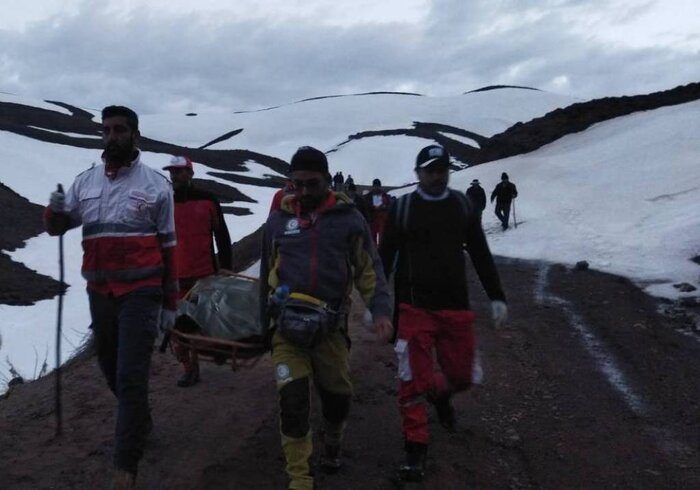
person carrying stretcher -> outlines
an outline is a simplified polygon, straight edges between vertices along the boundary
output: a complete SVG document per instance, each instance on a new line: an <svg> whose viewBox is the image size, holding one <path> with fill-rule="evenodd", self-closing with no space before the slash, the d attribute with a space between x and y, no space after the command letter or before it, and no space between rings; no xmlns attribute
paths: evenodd
<svg viewBox="0 0 700 490"><path fill-rule="evenodd" d="M231 242L229 232L218 199L211 193L200 189L193 185L193 166L190 158L182 156L174 156L164 170L169 171L174 191L175 209L175 223L177 242L175 254L176 258L177 276L179 284L179 299L183 298L199 279L215 274L219 270L230 270L232 266ZM199 365L187 347L181 344L174 344L173 349L178 360L183 364L184 374L177 382L178 387L188 387L197 383L200 379ZM218 251L218 262L212 239L213 233Z"/></svg>

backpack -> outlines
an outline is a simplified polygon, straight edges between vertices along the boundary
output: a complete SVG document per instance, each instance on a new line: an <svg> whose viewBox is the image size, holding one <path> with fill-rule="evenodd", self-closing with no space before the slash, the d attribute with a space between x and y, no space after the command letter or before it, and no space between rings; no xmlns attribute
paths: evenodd
<svg viewBox="0 0 700 490"><path fill-rule="evenodd" d="M395 222L397 229L401 232L405 232L408 228L408 222L410 211L410 203L415 191L398 198L395 204L397 208L395 218ZM469 197L453 189L449 189L450 195L455 196L461 207L466 221L473 219L475 215L474 210L474 206Z"/></svg>

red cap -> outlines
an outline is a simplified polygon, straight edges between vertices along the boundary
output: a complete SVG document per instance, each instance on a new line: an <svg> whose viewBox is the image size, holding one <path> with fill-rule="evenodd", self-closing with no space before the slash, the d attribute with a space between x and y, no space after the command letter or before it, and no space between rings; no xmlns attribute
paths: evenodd
<svg viewBox="0 0 700 490"><path fill-rule="evenodd" d="M164 167L163 166L163 170L169 170L183 168L187 168L193 171L193 166L192 162L190 158L185 156L173 156L170 161L169 165Z"/></svg>

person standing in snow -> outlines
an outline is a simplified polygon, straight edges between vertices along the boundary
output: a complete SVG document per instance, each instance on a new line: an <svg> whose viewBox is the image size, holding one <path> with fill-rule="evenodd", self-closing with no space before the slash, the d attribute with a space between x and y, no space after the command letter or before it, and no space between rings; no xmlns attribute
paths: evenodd
<svg viewBox="0 0 700 490"><path fill-rule="evenodd" d="M483 212L486 206L486 195L484 189L480 185L479 179L474 179L471 184L468 190L467 188L466 194L471 200L472 202L479 211L479 212Z"/></svg>
<svg viewBox="0 0 700 490"><path fill-rule="evenodd" d="M345 182L345 186L347 190L351 185L354 186L355 186L354 180L353 177L349 174Z"/></svg>
<svg viewBox="0 0 700 490"><path fill-rule="evenodd" d="M338 471L341 465L341 444L353 390L349 372L349 339L347 329L350 294L353 284L372 313L377 334L386 340L391 336L390 298L381 264L366 222L345 194L330 191L331 180L325 153L306 145L298 149L290 161L290 176L295 188L294 194L283 198L280 209L272 213L264 226L260 271L260 302L263 327L272 329L272 360L275 366L280 412L280 430L290 489L313 489L314 481L309 461L313 451L310 421L311 401L309 392L312 381L320 397L323 426L323 448L320 463L321 470L330 473Z"/></svg>
<svg viewBox="0 0 700 490"><path fill-rule="evenodd" d="M518 195L516 186L510 181L507 173L503 172L501 176L501 182L496 185L491 195L490 201L493 203L494 199L496 199L495 213L501 222L503 230L507 230L508 226L511 204L512 200Z"/></svg>
<svg viewBox="0 0 700 490"><path fill-rule="evenodd" d="M176 259L180 299L193 287L198 280L214 274L220 269L231 270L232 262L231 239L219 202L214 194L200 189L193 184L193 165L190 158L182 156L174 156L163 169L169 172L174 191L175 209L175 227L177 236ZM188 387L197 383L200 379L199 365L189 349L180 344L174 344L174 351L177 359L183 364L184 374L177 382L178 387ZM212 242L212 234L218 250L218 258Z"/></svg>
<svg viewBox="0 0 700 490"><path fill-rule="evenodd" d="M336 172L336 173L333 178L333 183L334 191L339 192L343 190L344 178L342 174L342 172Z"/></svg>
<svg viewBox="0 0 700 490"><path fill-rule="evenodd" d="M376 244L379 244L382 236L387 215L391 200L387 193L383 191L380 179L374 179L372 183L372 187L369 192L365 195L366 203L366 208L368 212L371 232Z"/></svg>
<svg viewBox="0 0 700 490"><path fill-rule="evenodd" d="M174 249L176 242L172 188L166 178L143 163L137 144L140 137L137 114L124 106L108 106L102 110L103 163L79 174L65 194L60 190L53 192L44 215L45 226L50 235L61 235L70 229L82 225L83 264L82 273L86 280L94 336L99 366L118 402L116 421L114 463L115 467L114 484L117 489L133 489L146 438L152 427L148 396L148 386L151 355L158 330L172 327L176 318L177 280Z"/></svg>
<svg viewBox="0 0 700 490"><path fill-rule="evenodd" d="M419 481L423 480L428 441L428 401L435 406L440 423L450 431L454 430L456 420L451 401L453 394L471 386L475 347L473 328L474 313L469 306L464 251L467 251L492 304L492 317L496 325L503 324L507 315L507 309L497 270L481 226L480 214L464 194L449 188L449 156L442 146L431 145L422 149L417 156L415 167L419 182L416 190L399 198L390 210L380 248L380 253L386 277L394 274L395 304L398 329L395 350L398 358L399 404L406 455L405 463L399 467L399 477L406 481ZM442 369L434 370L434 358Z"/></svg>

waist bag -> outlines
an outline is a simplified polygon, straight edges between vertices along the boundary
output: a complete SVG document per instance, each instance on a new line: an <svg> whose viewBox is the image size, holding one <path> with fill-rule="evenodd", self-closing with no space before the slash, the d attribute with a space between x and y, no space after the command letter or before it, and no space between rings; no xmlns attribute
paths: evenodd
<svg viewBox="0 0 700 490"><path fill-rule="evenodd" d="M302 347L312 347L331 332L337 330L338 320L338 312L331 310L325 302L311 296L300 293L291 293L284 303L280 307L276 323L277 328L281 335L291 342Z"/></svg>

